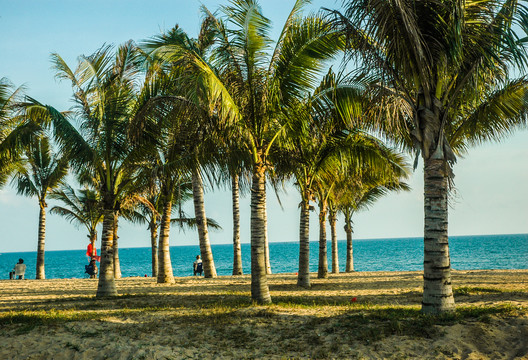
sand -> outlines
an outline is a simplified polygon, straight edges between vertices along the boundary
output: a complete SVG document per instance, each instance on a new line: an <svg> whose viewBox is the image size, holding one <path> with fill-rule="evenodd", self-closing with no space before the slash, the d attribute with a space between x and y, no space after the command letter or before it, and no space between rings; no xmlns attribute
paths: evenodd
<svg viewBox="0 0 528 360"><path fill-rule="evenodd" d="M176 284L157 284L153 278L124 278L116 281L120 296L112 299L94 299L98 280L85 279L0 281L0 359L300 359L408 359L528 359L528 270L453 271L453 284L457 309L454 315L438 318L425 317L419 314L422 286L421 272L360 272L348 274L330 274L327 279L316 279L313 273L311 289L297 288L295 274L279 274L268 277L274 305L254 306L250 301L250 279L248 275L213 279L195 278L176 278Z"/></svg>

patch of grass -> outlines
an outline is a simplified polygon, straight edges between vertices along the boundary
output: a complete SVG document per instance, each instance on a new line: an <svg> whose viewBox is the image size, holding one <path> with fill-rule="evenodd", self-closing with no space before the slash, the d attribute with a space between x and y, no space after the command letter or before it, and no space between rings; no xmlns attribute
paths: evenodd
<svg viewBox="0 0 528 360"><path fill-rule="evenodd" d="M273 296L274 305L281 307L290 308L306 308L310 309L317 308L321 306L341 306L350 304L350 299L346 298L341 299L320 297L314 298L315 297L295 296Z"/></svg>
<svg viewBox="0 0 528 360"><path fill-rule="evenodd" d="M325 333L338 333L345 329L351 336L368 344L375 342L392 335L403 335L415 338L431 338L439 334L440 328L436 325L443 326L449 326L471 320L487 322L493 316L509 317L527 313L527 309L506 304L494 306L471 306L459 307L453 312L435 316L422 314L418 307L410 308L386 307L374 306L369 310L357 310L338 317L332 324L325 329Z"/></svg>
<svg viewBox="0 0 528 360"><path fill-rule="evenodd" d="M488 293L495 294L499 294L505 292L504 290L499 289L495 288L479 287L474 287L466 286L464 287L458 287L453 290L454 295L462 295L479 294Z"/></svg>
<svg viewBox="0 0 528 360"><path fill-rule="evenodd" d="M4 313L0 313L0 325L11 324L26 324L39 325L61 323L75 321L92 320L100 317L100 315L92 312L83 312L71 310L65 311L52 309L47 311L42 310L36 311L16 311Z"/></svg>
<svg viewBox="0 0 528 360"><path fill-rule="evenodd" d="M4 313L0 313L0 325L20 324L21 326L16 331L17 334L22 334L27 333L36 327L44 325L54 325L68 322L90 320L101 318L101 315L90 312L70 311L72 310L65 311L52 309L47 311L42 310L32 311L15 311Z"/></svg>

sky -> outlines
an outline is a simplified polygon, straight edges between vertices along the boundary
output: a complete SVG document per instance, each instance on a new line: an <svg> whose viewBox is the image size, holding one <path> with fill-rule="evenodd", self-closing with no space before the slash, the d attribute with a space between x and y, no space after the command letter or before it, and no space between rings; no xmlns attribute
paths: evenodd
<svg viewBox="0 0 528 360"><path fill-rule="evenodd" d="M213 11L221 4L226 4L227 0L153 0L149 1L139 0L62 0L31 1L25 0L0 0L0 77L6 77L17 86L24 85L27 94L41 102L65 111L71 107L71 87L69 83L56 81L50 65L50 54L55 52L61 55L71 67L75 67L78 55L89 55L104 44L119 45L131 39L138 42L149 38L178 24L193 37L197 35L201 16L200 10L201 3ZM470 150L464 158L460 158L454 168L456 191L450 202L449 225L449 236L468 235L528 233L528 131L522 130L498 143L484 144ZM380 200L367 211L355 215L354 222L354 239L417 237L423 236L423 163L421 162L409 181L411 192L391 194ZM39 213L37 199L19 196L9 185L0 190L0 252L36 251ZM268 234L271 242L298 241L299 206L300 198L296 189L290 185L278 194L268 191ZM206 200L206 215L218 221L223 229L210 231L211 244L227 244L232 242L231 193L227 190L207 187ZM46 226L46 250L85 249L88 242L86 230L76 227L57 215L48 214ZM294 0L260 0L263 12L273 23L273 38L277 39L282 25L293 5ZM134 225L121 221L119 231L119 247L150 247L149 233L146 226ZM250 201L247 195L241 199L241 228L242 242L250 242ZM197 231L181 232L174 226L171 231L171 245L198 245ZM341 2L332 0L314 0L309 9L338 8ZM310 227L310 239L315 242L318 238L317 214L312 212ZM338 223L338 239L345 239L342 217ZM184 207L192 215L192 202ZM56 204L49 200L49 208Z"/></svg>

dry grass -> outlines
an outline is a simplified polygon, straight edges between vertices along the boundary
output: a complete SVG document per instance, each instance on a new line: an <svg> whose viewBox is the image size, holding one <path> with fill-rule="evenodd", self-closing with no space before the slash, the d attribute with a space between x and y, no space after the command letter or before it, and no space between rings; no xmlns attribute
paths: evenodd
<svg viewBox="0 0 528 360"><path fill-rule="evenodd" d="M7 345L0 348L0 358L18 359L77 358L104 359L255 358L405 358L413 357L438 358L511 358L528 356L528 270L510 271L456 271L453 275L457 312L439 317L424 316L420 312L422 278L419 272L379 272L330 275L328 279L313 279L312 289L297 288L294 274L271 275L269 281L274 305L258 306L250 302L250 276L210 278L178 278L173 285L156 284L153 278L130 278L117 280L120 297L105 299L94 299L97 280L48 280L2 281L0 293L0 341Z"/></svg>

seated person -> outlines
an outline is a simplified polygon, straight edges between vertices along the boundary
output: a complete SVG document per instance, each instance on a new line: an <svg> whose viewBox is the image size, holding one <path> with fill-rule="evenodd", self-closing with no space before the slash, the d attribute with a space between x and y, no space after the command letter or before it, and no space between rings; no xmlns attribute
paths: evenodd
<svg viewBox="0 0 528 360"><path fill-rule="evenodd" d="M96 278L97 272L98 274L98 269L97 267L95 258L92 258L89 264L87 265L85 265L85 273L87 273L90 277L91 278Z"/></svg>
<svg viewBox="0 0 528 360"><path fill-rule="evenodd" d="M193 264L194 275L195 277L198 273L200 277L201 276L203 271L203 266L202 261L199 254L196 256L196 260Z"/></svg>
<svg viewBox="0 0 528 360"><path fill-rule="evenodd" d="M26 264L25 266L24 261L21 257L18 262L13 269L9 274L10 279L15 279L18 275L18 279L24 279L24 277L26 269Z"/></svg>

